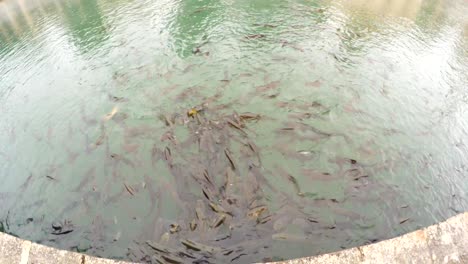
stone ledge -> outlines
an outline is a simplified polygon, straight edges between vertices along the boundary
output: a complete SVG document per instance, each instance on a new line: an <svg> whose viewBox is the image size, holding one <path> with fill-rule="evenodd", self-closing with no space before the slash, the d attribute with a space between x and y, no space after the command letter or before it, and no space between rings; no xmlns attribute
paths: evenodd
<svg viewBox="0 0 468 264"><path fill-rule="evenodd" d="M445 264L468 263L468 213L463 213L438 224L398 237L373 244L349 249L324 255L295 259L282 262L277 262L274 264L334 264L357 263L369 264L378 263L441 263ZM129 264L130 262L119 261L94 257L78 253L48 247L17 238L0 232L0 264L44 264L48 263L67 264Z"/></svg>

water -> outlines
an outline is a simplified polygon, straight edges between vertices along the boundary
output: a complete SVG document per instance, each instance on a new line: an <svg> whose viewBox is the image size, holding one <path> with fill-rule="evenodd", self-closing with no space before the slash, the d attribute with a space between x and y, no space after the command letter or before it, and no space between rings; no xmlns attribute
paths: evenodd
<svg viewBox="0 0 468 264"><path fill-rule="evenodd" d="M468 169L465 164L468 157L468 6L466 1L419 0L403 1L276 1L215 1L133 1L89 0L75 1L3 0L0 4L0 225L7 233L48 245L105 257L149 261L148 256L163 255L145 245L145 240L155 241L173 250L183 250L180 239L190 239L213 247L234 248L235 253L193 255L214 262L246 262L287 259L332 251L382 240L426 226L468 209ZM194 164L212 164L210 175L218 186L225 175L217 169L231 167L221 148L213 155L205 147L228 147L235 163L238 204L251 200L269 209L250 220L244 203L217 228L187 230L198 200L207 205L206 198L190 175L196 168ZM167 136L168 130L179 141L210 134L194 134L202 130L217 136L233 133L220 144L201 142L177 147ZM245 122L246 137L224 121L243 111L258 114L260 119ZM204 120L220 121L227 126L220 130L185 116L188 110L205 102L205 109L198 116ZM58 235L52 225L63 225L64 221L72 221L72 232ZM255 145L261 164L247 165L256 157L244 142L247 138ZM167 128L160 115L173 116L177 125ZM175 170L164 157L165 147L171 148ZM170 224L181 225L182 230L170 234ZM205 208L209 218L221 215ZM267 213L272 217L258 224Z"/></svg>

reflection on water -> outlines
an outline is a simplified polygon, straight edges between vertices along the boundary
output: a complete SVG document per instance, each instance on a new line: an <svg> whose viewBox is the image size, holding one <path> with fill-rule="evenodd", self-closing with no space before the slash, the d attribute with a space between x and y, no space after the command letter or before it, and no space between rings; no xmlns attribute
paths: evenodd
<svg viewBox="0 0 468 264"><path fill-rule="evenodd" d="M62 13L65 19L65 23L69 28L72 36L77 46L81 48L84 52L93 50L98 48L109 36L105 24L104 18L101 13L99 5L96 1L81 0L76 3L73 2L65 3L61 6Z"/></svg>
<svg viewBox="0 0 468 264"><path fill-rule="evenodd" d="M462 1L302 1L298 0L278 1L136 1L89 0L73 1L5 0L0 3L0 200L0 230L53 246L100 256L146 261L232 262L237 263L285 259L337 250L385 239L431 224L468 209L466 173L468 122L466 118L468 95L466 91L468 76L467 5Z"/></svg>

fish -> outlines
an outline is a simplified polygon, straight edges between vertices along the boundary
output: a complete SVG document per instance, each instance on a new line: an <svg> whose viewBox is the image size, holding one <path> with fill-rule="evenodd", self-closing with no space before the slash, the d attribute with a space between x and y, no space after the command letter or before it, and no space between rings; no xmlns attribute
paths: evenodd
<svg viewBox="0 0 468 264"><path fill-rule="evenodd" d="M128 99L127 99L123 97L118 97L111 94L108 94L109 101L110 100L114 102L128 102Z"/></svg>
<svg viewBox="0 0 468 264"><path fill-rule="evenodd" d="M399 220L399 224L402 224L408 221L409 220L411 219L409 218L403 218L405 219L401 219Z"/></svg>
<svg viewBox="0 0 468 264"><path fill-rule="evenodd" d="M260 115L248 112L244 112L246 113L241 113L239 116L240 120L244 121L247 120L256 120L260 119Z"/></svg>
<svg viewBox="0 0 468 264"><path fill-rule="evenodd" d="M135 191L134 191L132 187L129 186L125 183L123 183L125 187L125 188L130 195L134 196Z"/></svg>
<svg viewBox="0 0 468 264"><path fill-rule="evenodd" d="M298 183L296 178L287 172L282 168L278 166L275 166L279 174L285 178L290 182L291 182L295 190L297 195L302 196L304 196L300 189L299 183Z"/></svg>
<svg viewBox="0 0 468 264"><path fill-rule="evenodd" d="M197 200L195 210L196 216L199 221L204 221L206 217L205 214L205 206L202 200Z"/></svg>
<svg viewBox="0 0 468 264"><path fill-rule="evenodd" d="M169 253L169 250L164 246L156 242L152 241L146 241L146 244L153 249L160 252L165 253Z"/></svg>
<svg viewBox="0 0 468 264"><path fill-rule="evenodd" d="M176 223L172 223L174 224L170 224L170 228L169 230L171 234L173 234L179 232L181 229L180 225Z"/></svg>
<svg viewBox="0 0 468 264"><path fill-rule="evenodd" d="M169 140L172 144L177 145L178 143L172 131L168 131L166 132L161 136L160 140L162 141Z"/></svg>
<svg viewBox="0 0 468 264"><path fill-rule="evenodd" d="M116 106L114 106L110 113L107 114L103 117L103 121L107 121L113 118L114 116L118 111L118 107Z"/></svg>
<svg viewBox="0 0 468 264"><path fill-rule="evenodd" d="M239 131L244 135L247 135L247 133L242 129L240 125L235 123L233 120L227 119L226 122L230 125L235 128Z"/></svg>
<svg viewBox="0 0 468 264"><path fill-rule="evenodd" d="M236 170L236 167L232 157L229 150L227 149L225 149L224 152L231 166L232 170Z"/></svg>
<svg viewBox="0 0 468 264"><path fill-rule="evenodd" d="M133 153L137 152L140 146L138 145L140 144L136 144L124 143L122 147L125 152L128 153Z"/></svg>
<svg viewBox="0 0 468 264"><path fill-rule="evenodd" d="M316 88L317 88L321 86L321 82L318 80L316 80L312 82L307 82L306 81L305 86Z"/></svg>
<svg viewBox="0 0 468 264"><path fill-rule="evenodd" d="M266 35L262 34L250 34L252 35L248 35L243 38L250 40L254 39L258 39L266 37Z"/></svg>
<svg viewBox="0 0 468 264"><path fill-rule="evenodd" d="M281 81L273 81L269 83L267 83L267 84L255 87L257 93L261 93L278 88L279 84L280 86Z"/></svg>
<svg viewBox="0 0 468 264"><path fill-rule="evenodd" d="M120 155L113 153L109 155L111 156L110 157L115 160L119 162L121 161L122 162L126 165L135 168L135 164L130 160Z"/></svg>
<svg viewBox="0 0 468 264"><path fill-rule="evenodd" d="M250 210L247 214L248 217L254 219L258 219L262 214L268 210L267 206L261 205Z"/></svg>
<svg viewBox="0 0 468 264"><path fill-rule="evenodd" d="M221 249L219 248L206 245L197 242L191 241L193 240L183 239L185 240L181 240L180 242L189 249L196 251L201 251L205 252L212 253L216 251L221 251Z"/></svg>
<svg viewBox="0 0 468 264"><path fill-rule="evenodd" d="M302 172L302 174L313 180L326 181L334 181L338 179L338 178L334 176L327 172L322 172L312 169L303 169Z"/></svg>
<svg viewBox="0 0 468 264"><path fill-rule="evenodd" d="M159 116L162 121L163 121L165 125L169 127L173 127L175 122L172 120L171 119L169 116L165 114L162 114Z"/></svg>
<svg viewBox="0 0 468 264"><path fill-rule="evenodd" d="M220 226L222 224L223 224L226 219L226 214L220 214L213 222L211 226L212 228L216 228Z"/></svg>
<svg viewBox="0 0 468 264"><path fill-rule="evenodd" d="M195 220L192 220L189 225L191 231L194 231L197 227L198 224L197 223Z"/></svg>
<svg viewBox="0 0 468 264"><path fill-rule="evenodd" d="M51 180L57 180L57 179L49 175L46 175L47 178Z"/></svg>

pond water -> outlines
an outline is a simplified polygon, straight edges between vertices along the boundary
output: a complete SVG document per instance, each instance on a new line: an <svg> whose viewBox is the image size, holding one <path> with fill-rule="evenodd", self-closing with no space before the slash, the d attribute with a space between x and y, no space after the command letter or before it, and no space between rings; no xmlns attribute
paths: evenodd
<svg viewBox="0 0 468 264"><path fill-rule="evenodd" d="M282 0L165 0L145 1L93 0L2 0L0 9L0 230L20 237L56 247L104 257L146 262L235 263L288 259L334 251L390 238L443 220L468 208L468 5L466 0L350 1Z"/></svg>

